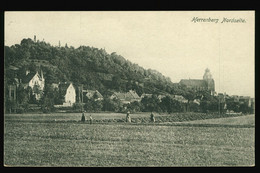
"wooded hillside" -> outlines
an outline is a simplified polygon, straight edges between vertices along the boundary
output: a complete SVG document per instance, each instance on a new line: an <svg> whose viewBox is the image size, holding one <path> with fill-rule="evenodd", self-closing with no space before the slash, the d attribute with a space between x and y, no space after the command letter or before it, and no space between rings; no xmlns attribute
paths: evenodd
<svg viewBox="0 0 260 173"><path fill-rule="evenodd" d="M65 81L73 82L75 84L83 84L85 88L99 90L102 94L106 94L109 91L120 91L125 92L131 89L135 90L140 95L143 93L153 93L158 94L163 93L178 94L178 88L174 87L173 83L171 82L170 78L166 77L156 70L149 69L145 69L137 64L131 62L114 52L109 55L105 50L87 46L81 46L77 48L70 46L69 48L66 43L65 47L53 46L43 41L34 41L29 38L27 39L23 39L20 44L16 44L11 46L5 46L5 67L13 66L18 67L19 71L18 75L24 75L26 70L35 71L40 68L42 69L47 83L55 83ZM7 69L5 72L5 77L8 82L13 76Z"/></svg>

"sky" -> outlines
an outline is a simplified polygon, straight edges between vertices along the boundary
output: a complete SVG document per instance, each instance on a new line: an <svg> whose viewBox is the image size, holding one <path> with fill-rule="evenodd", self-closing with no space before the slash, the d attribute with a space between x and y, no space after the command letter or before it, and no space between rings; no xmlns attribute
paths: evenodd
<svg viewBox="0 0 260 173"><path fill-rule="evenodd" d="M22 39L27 38L33 39L34 35L41 41L43 40L55 46L60 42L63 47L66 43L76 48L82 45L103 48L109 53L115 52L134 63L138 64L146 69L150 68L158 71L170 78L172 82L176 83L183 79L202 79L205 69L209 68L215 82L215 86L216 92L221 93L225 92L229 95L240 95L254 97L255 91L254 84L255 74L254 70L255 66L255 39L255 15L254 11L105 11L90 11L86 12L82 11L50 12L31 12L27 11L19 12L12 11L10 12L5 12L5 45L9 46L20 43ZM192 22L194 17L203 18L219 19L218 23L212 22ZM232 19L243 19L246 23L233 23L227 22L221 23L223 18Z"/></svg>

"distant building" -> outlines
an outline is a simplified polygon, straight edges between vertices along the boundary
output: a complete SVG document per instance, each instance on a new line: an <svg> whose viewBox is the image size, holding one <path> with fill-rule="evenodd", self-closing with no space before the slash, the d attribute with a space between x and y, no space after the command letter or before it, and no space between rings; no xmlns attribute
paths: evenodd
<svg viewBox="0 0 260 173"><path fill-rule="evenodd" d="M248 96L240 96L239 99L239 103L241 104L245 104L249 107L251 107L251 101L252 101L250 97Z"/></svg>
<svg viewBox="0 0 260 173"><path fill-rule="evenodd" d="M166 97L166 95L158 95L158 98L161 103L162 99Z"/></svg>
<svg viewBox="0 0 260 173"><path fill-rule="evenodd" d="M151 98L152 96L152 94L147 94L143 93L141 96L141 100L142 99L145 97Z"/></svg>
<svg viewBox="0 0 260 173"><path fill-rule="evenodd" d="M63 106L68 106L68 107L73 105L76 101L76 92L75 88L72 83L68 83L67 82L63 83L60 83L59 86L59 91L63 98Z"/></svg>
<svg viewBox="0 0 260 173"><path fill-rule="evenodd" d="M186 103L189 101L186 99L181 95L173 95L172 99L173 97L173 99L178 101L182 103Z"/></svg>
<svg viewBox="0 0 260 173"><path fill-rule="evenodd" d="M85 94L86 92L86 96L89 100L90 99L94 98L95 101L99 100L103 100L104 99L100 92L97 90L84 90Z"/></svg>
<svg viewBox="0 0 260 173"><path fill-rule="evenodd" d="M233 96L228 96L227 99L229 101L238 103L239 101L239 96L237 95L231 95Z"/></svg>
<svg viewBox="0 0 260 173"><path fill-rule="evenodd" d="M130 89L127 93L115 92L110 96L110 99L112 99L116 98L120 100L123 104L127 104L135 101L139 101L137 102L141 101L141 97L139 97L137 93L135 91L131 90Z"/></svg>
<svg viewBox="0 0 260 173"><path fill-rule="evenodd" d="M179 84L187 87L188 88L193 89L197 91L208 91L213 95L215 91L215 86L214 79L213 79L209 69L207 68L205 71L204 76L203 74L203 79L181 79L181 82L180 80Z"/></svg>
<svg viewBox="0 0 260 173"><path fill-rule="evenodd" d="M57 83L52 83L51 86L53 89L58 89L59 88L59 84Z"/></svg>
<svg viewBox="0 0 260 173"><path fill-rule="evenodd" d="M26 73L26 74L22 79L22 84L24 88L26 88L30 87L32 90L32 94L35 95L36 100L38 100L42 97L45 84L45 81L42 70L41 72L41 76L38 72L38 71L35 73L33 73L27 70Z"/></svg>

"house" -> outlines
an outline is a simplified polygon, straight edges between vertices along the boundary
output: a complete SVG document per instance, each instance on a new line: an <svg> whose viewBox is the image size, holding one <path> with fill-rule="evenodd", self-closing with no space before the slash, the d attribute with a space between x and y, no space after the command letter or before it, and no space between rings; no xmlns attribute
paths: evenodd
<svg viewBox="0 0 260 173"><path fill-rule="evenodd" d="M252 101L249 96L240 96L239 99L239 103L241 104L245 104L249 107L251 107L251 101Z"/></svg>
<svg viewBox="0 0 260 173"><path fill-rule="evenodd" d="M161 103L162 99L166 97L166 95L158 95L158 98Z"/></svg>
<svg viewBox="0 0 260 173"><path fill-rule="evenodd" d="M76 101L76 92L75 88L72 83L68 83L66 82L64 83L60 83L59 86L59 91L61 95L63 98L63 106L67 106L69 107L73 105Z"/></svg>
<svg viewBox="0 0 260 173"><path fill-rule="evenodd" d="M41 76L38 72L38 71L35 73L33 73L27 70L26 73L26 74L22 79L21 81L24 88L26 88L30 87L32 90L32 94L35 95L36 100L38 100L43 96L43 92L45 84L45 80L43 76L43 72L41 70Z"/></svg>
<svg viewBox="0 0 260 173"><path fill-rule="evenodd" d="M233 96L229 96L228 95L227 100L231 102L237 102L235 103L239 102L239 96L237 95L231 95Z"/></svg>
<svg viewBox="0 0 260 173"><path fill-rule="evenodd" d="M181 95L173 95L173 99L178 101L182 103L188 103L188 100L186 99Z"/></svg>
<svg viewBox="0 0 260 173"><path fill-rule="evenodd" d="M143 93L141 96L141 100L142 99L145 97L151 98L152 96L152 94L147 94Z"/></svg>
<svg viewBox="0 0 260 173"><path fill-rule="evenodd" d="M86 93L85 96L89 99L94 98L95 101L99 100L103 100L104 99L100 92L97 90L85 90L82 92Z"/></svg>
<svg viewBox="0 0 260 173"><path fill-rule="evenodd" d="M57 83L52 83L51 86L53 89L58 89L59 88L59 84Z"/></svg>
<svg viewBox="0 0 260 173"><path fill-rule="evenodd" d="M137 93L133 90L129 90L129 92L128 92L131 96L132 97L131 102L138 101L138 102L142 100L141 99Z"/></svg>
<svg viewBox="0 0 260 173"><path fill-rule="evenodd" d="M213 95L215 91L215 86L214 79L213 79L209 69L207 68L205 71L204 76L203 74L203 79L181 79L179 83L181 86L185 86L190 89L192 89L198 91L208 91Z"/></svg>
<svg viewBox="0 0 260 173"><path fill-rule="evenodd" d="M141 101L141 97L139 97L137 93L135 91L131 90L130 89L127 93L115 92L110 96L110 99L114 99L114 98L118 99L124 104L128 104L135 101L139 101L137 102Z"/></svg>

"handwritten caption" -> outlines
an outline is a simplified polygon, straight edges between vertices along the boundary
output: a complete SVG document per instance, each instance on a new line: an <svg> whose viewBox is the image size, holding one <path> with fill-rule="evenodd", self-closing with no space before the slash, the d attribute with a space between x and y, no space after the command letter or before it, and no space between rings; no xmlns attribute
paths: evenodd
<svg viewBox="0 0 260 173"><path fill-rule="evenodd" d="M196 23L205 23L203 22L208 23L246 23L246 20L243 18L225 18L224 16L222 20L221 20L217 18L211 18L209 17L207 18L193 17L191 21L191 22Z"/></svg>

